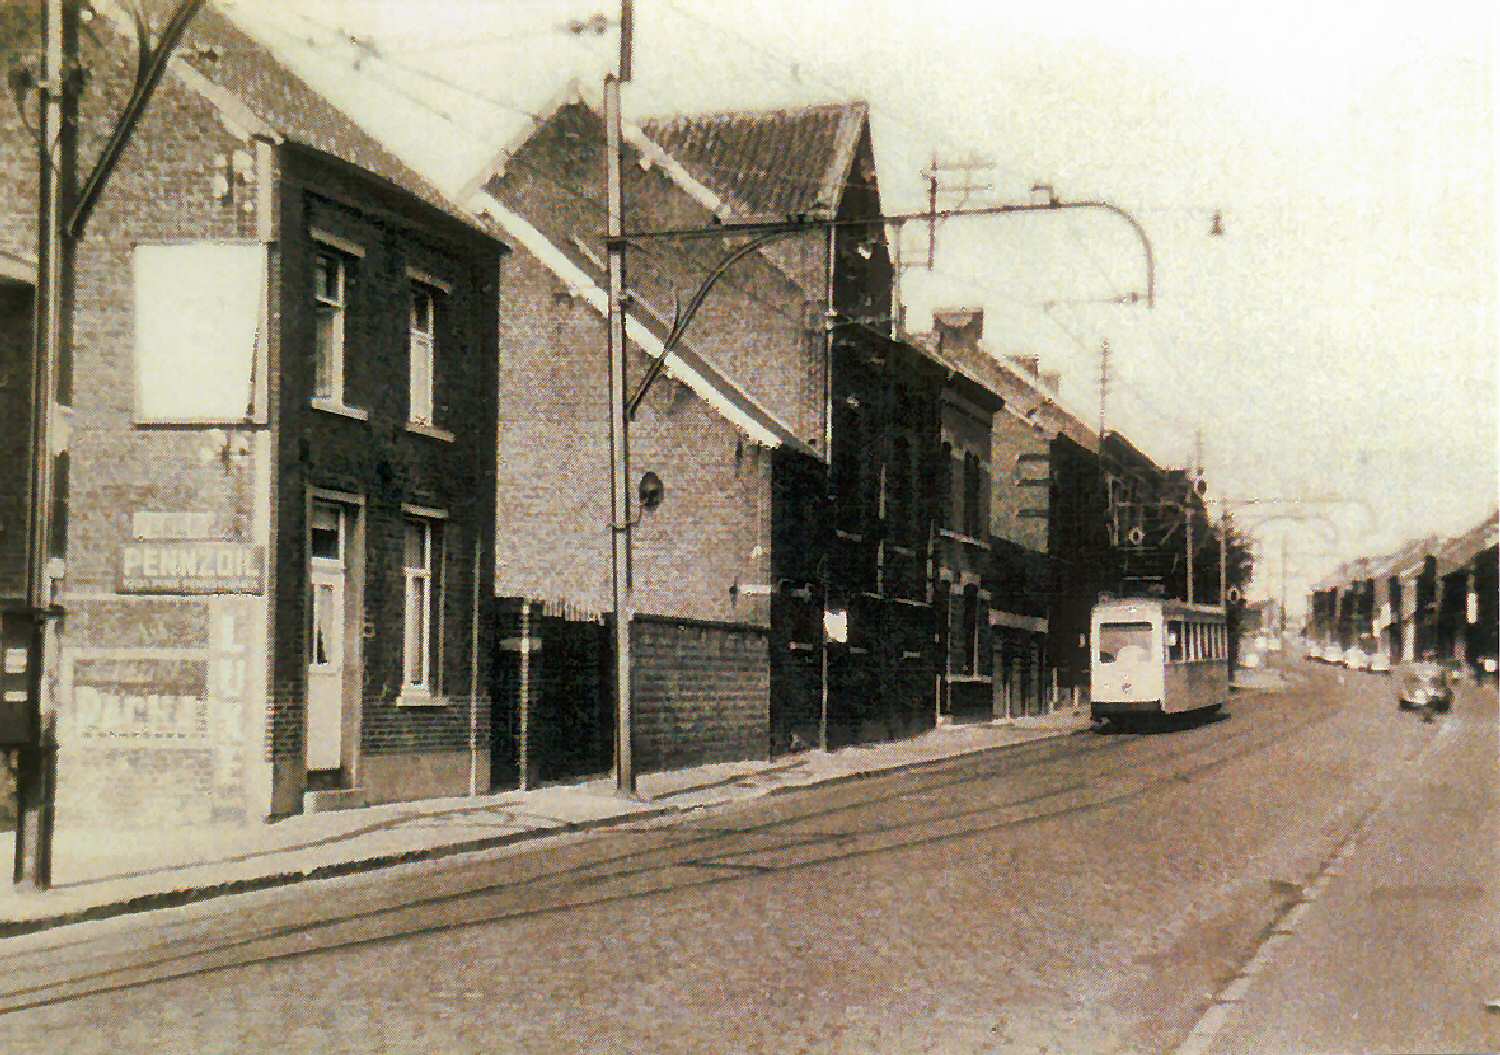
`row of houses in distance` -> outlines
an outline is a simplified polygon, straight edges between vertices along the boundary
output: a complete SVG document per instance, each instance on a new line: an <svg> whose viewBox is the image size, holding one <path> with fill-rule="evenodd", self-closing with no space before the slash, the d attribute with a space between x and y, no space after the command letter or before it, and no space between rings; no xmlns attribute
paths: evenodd
<svg viewBox="0 0 1500 1055"><path fill-rule="evenodd" d="M1388 554L1349 561L1315 584L1309 593L1305 634L1310 644L1360 650L1368 657L1381 656L1390 664L1408 663L1429 656L1466 666L1477 676L1494 676L1500 651L1500 581L1500 514L1492 513L1470 529L1450 538L1430 536L1409 541Z"/></svg>
<svg viewBox="0 0 1500 1055"><path fill-rule="evenodd" d="M211 4L194 21L77 249L72 359L63 366L52 589L63 612L47 677L59 727L59 818L143 824L240 820L502 788L600 772L611 764L604 196L605 128L595 99L571 87L462 188L437 188L417 159L400 160ZM1088 609L1105 592L1183 592L1183 511L1206 547L1215 544L1197 490L1113 432L1101 438L1058 402L1058 381L1033 358L998 356L984 346L982 310L937 312L931 333L901 332L867 108L853 102L768 112L672 116L625 128L625 192L633 228L661 229L797 216L841 222L751 251L713 286L684 341L662 359L676 292L694 289L732 246L699 240L631 254L628 376L664 366L631 422L636 761L645 770L911 735L954 713L1034 714L1087 687ZM1 444L23 453L35 257L36 153L26 122L9 109L0 115L0 294ZM90 76L79 119L81 153L98 149L132 74L124 29L105 6L80 48ZM3 477L0 588L9 607L22 603L25 478ZM0 6L0 42L23 53L39 36L31 7Z"/></svg>

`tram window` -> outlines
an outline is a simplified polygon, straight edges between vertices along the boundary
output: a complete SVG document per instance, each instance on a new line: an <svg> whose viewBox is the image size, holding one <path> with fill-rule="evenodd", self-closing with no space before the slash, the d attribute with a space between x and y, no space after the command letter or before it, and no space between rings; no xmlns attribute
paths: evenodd
<svg viewBox="0 0 1500 1055"><path fill-rule="evenodd" d="M1099 630L1098 654L1101 663L1128 662L1140 662L1148 659L1151 653L1152 624L1148 622L1130 622L1126 623L1101 623Z"/></svg>
<svg viewBox="0 0 1500 1055"><path fill-rule="evenodd" d="M1184 622L1175 620L1168 623L1167 635L1168 655L1168 662L1181 662L1184 657Z"/></svg>

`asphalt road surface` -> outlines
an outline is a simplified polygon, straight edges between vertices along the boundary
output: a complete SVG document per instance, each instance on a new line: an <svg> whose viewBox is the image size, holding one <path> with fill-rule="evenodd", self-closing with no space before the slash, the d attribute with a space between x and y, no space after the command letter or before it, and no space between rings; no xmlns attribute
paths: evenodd
<svg viewBox="0 0 1500 1055"><path fill-rule="evenodd" d="M0 942L0 1050L9 1053L428 1052L1051 1052L1500 1050L1500 1016L1483 1005L1500 994L1497 939L1496 714L1493 692L1465 691L1452 714L1431 723L1395 709L1388 679L1305 666L1288 692L1239 694L1221 719L1144 734L1086 733L953 760L938 766L745 802L692 816L67 928Z"/></svg>

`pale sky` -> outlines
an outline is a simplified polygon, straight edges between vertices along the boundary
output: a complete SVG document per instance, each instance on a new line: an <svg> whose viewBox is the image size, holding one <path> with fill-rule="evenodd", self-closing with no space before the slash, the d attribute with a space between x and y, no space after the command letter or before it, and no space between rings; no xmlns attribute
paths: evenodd
<svg viewBox="0 0 1500 1055"><path fill-rule="evenodd" d="M987 344L999 353L1030 352L1065 374L1064 398L1090 424L1098 415L1098 344L1107 336L1113 351L1106 419L1166 466L1190 463L1197 429L1212 495L1305 500L1280 509L1324 513L1333 523L1263 522L1262 589L1279 590L1281 533L1286 532L1291 598L1342 558L1381 552L1414 535L1462 531L1495 506L1497 496L1494 17L1484 5L1452 2L1053 0L1040 4L873 0L637 0L635 77L626 94L627 114L776 106L854 97L869 101L886 212L925 208L924 165L980 157L994 166L974 174L970 204L1028 200L1032 183L1050 183L1062 199L1105 199L1131 212L1147 230L1157 257L1157 308L1100 302L1145 288L1142 246L1124 222L1101 212L951 221L939 229L935 271L912 268L902 277L912 328L926 328L932 306L984 306ZM569 22L618 13L618 4L564 0L448 0L440 5L374 0L306 4L282 0L238 0L229 8L260 36L290 45L303 73L415 165L456 189L574 77L594 85L617 53L615 34L569 33ZM904 235L907 260L926 259L925 229ZM1272 506L1258 505L1241 519L1253 529ZM1208 236L1213 213L1222 212L1225 235Z"/></svg>

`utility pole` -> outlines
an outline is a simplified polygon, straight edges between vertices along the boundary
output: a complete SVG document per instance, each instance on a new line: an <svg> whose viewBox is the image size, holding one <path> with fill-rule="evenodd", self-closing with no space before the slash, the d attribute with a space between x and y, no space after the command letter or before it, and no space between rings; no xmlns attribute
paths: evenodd
<svg viewBox="0 0 1500 1055"><path fill-rule="evenodd" d="M70 402L70 395L59 390L60 372L67 362L71 327L72 241L66 229L76 198L76 161L79 4L74 0L44 0L44 63L40 89L38 270L35 303L28 495L29 517L26 543L27 607L32 627L27 666L36 719L33 742L19 749L17 773L18 818L13 879L17 886L41 891L50 886L55 766L54 702L49 699L53 605L51 568L55 479L53 419L60 397Z"/></svg>
<svg viewBox="0 0 1500 1055"><path fill-rule="evenodd" d="M1227 593L1228 589L1227 570L1228 564L1227 559L1230 524L1230 519L1228 507L1226 503L1221 513L1220 523L1219 586L1219 604L1228 612L1228 602Z"/></svg>
<svg viewBox="0 0 1500 1055"><path fill-rule="evenodd" d="M929 197L928 230L929 237L928 242L927 269L931 272L935 266L935 238L937 218L938 172L939 161L935 152L931 160L931 166L924 174L928 180Z"/></svg>
<svg viewBox="0 0 1500 1055"><path fill-rule="evenodd" d="M935 243L937 223L939 219L938 196L940 191L962 195L959 206L960 210L968 202L970 195L976 192L993 190L992 184L975 182L972 173L993 170L994 162L976 155L954 162L942 162L934 151L928 168L921 173L928 186L928 211L926 215L928 238L927 270L932 271L935 267ZM939 187L942 172L956 172L964 174L964 182L956 186Z"/></svg>
<svg viewBox="0 0 1500 1055"><path fill-rule="evenodd" d="M1107 337L1101 341L1100 352L1099 387L1098 435L1100 446L1100 457L1102 465L1106 414L1106 405L1110 375L1111 346Z"/></svg>
<svg viewBox="0 0 1500 1055"><path fill-rule="evenodd" d="M1191 502L1187 502L1184 508L1186 555L1186 602L1190 604L1194 603L1194 541Z"/></svg>
<svg viewBox="0 0 1500 1055"><path fill-rule="evenodd" d="M633 757L633 724L631 634L632 620L628 427L626 415L626 372L625 256L623 212L621 84L630 78L633 25L633 0L621 0L619 75L607 74L604 79L605 118L607 127L606 173L608 205L608 350L611 476L611 524L612 596L614 620L617 794L634 798L636 785Z"/></svg>
<svg viewBox="0 0 1500 1055"><path fill-rule="evenodd" d="M1279 629L1284 634L1286 629L1287 597L1287 534L1283 529L1280 547L1280 602Z"/></svg>

